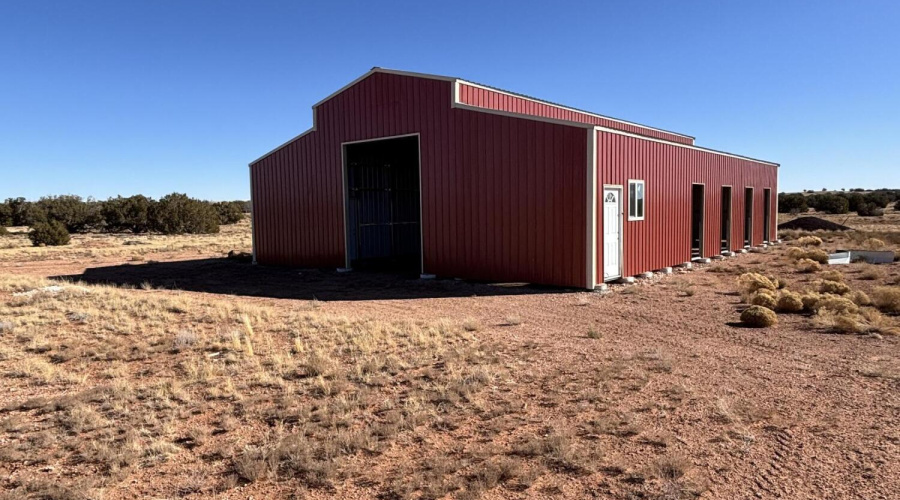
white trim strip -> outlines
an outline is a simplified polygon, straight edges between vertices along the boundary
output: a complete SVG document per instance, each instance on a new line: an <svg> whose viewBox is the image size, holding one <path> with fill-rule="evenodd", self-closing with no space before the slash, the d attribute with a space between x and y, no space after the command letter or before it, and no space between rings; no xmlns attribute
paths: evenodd
<svg viewBox="0 0 900 500"><path fill-rule="evenodd" d="M598 118L609 120L614 122L646 129L658 132L686 138L694 141L695 137L671 131L607 116L558 104L540 99L527 96L471 82L464 80L458 79L457 82L466 85L481 89L506 95L517 98L550 106L556 108L572 112L579 113Z"/></svg>
<svg viewBox="0 0 900 500"><path fill-rule="evenodd" d="M587 214L586 237L586 273L586 289L593 290L596 286L596 274L597 252L596 237L597 203L597 162L596 149L597 133L591 128L587 133L587 177L586 196Z"/></svg>
<svg viewBox="0 0 900 500"><path fill-rule="evenodd" d="M679 147L701 151L723 156L760 163L780 168L780 164L763 160L753 158L734 154L710 149L693 145L689 145L641 135L631 133L600 126L594 126L595 130L605 132L632 137L634 138L671 145Z"/></svg>

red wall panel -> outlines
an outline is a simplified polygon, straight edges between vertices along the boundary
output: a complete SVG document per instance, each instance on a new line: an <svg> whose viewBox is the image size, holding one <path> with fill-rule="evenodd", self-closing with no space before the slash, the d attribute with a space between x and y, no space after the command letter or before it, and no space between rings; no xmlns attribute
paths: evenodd
<svg viewBox="0 0 900 500"><path fill-rule="evenodd" d="M461 103L488 109L517 113L602 126L613 129L684 144L693 145L693 138L687 136L591 114L561 107L506 93L496 90L460 83L458 98Z"/></svg>
<svg viewBox="0 0 900 500"><path fill-rule="evenodd" d="M452 82L376 72L314 108L317 129L293 141L251 165L252 190L257 261L263 264L318 267L341 267L345 265L342 162L342 143L415 133L420 134L423 255L425 272L445 276L494 281L520 281L581 287L585 284L585 254L587 136L585 129L450 107Z"/></svg>
<svg viewBox="0 0 900 500"><path fill-rule="evenodd" d="M721 187L732 185L732 200L731 246L734 251L743 247L743 218L746 187L754 187L752 245L775 238L776 224L777 166L760 162L608 132L597 131L597 190L601 194L604 185L621 185L623 189L623 256L624 276L630 276L690 261L691 188L694 183L705 184L704 235L704 257L720 254L721 206ZM627 221L628 179L645 181L645 220ZM602 198L598 193L597 248L597 282L603 282L603 243ZM767 239L763 234L763 188L770 188L770 234Z"/></svg>

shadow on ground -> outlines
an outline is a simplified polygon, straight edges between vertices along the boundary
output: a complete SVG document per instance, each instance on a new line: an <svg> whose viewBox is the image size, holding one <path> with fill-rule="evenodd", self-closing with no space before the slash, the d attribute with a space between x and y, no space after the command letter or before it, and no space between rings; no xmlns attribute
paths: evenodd
<svg viewBox="0 0 900 500"><path fill-rule="evenodd" d="M221 258L119 265L86 269L82 274L56 276L52 278L96 284L139 287L148 283L151 287L220 294L310 300L334 301L379 300L561 293L573 293L574 289L530 285L477 283L451 279L422 280L415 276L355 271L348 273L316 269L296 269L262 266Z"/></svg>

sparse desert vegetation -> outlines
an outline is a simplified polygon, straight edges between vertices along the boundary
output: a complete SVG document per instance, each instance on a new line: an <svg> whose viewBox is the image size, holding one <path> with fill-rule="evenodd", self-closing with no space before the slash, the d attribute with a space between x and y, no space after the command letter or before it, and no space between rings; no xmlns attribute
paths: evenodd
<svg viewBox="0 0 900 500"><path fill-rule="evenodd" d="M900 264L854 264L805 270L797 264L812 251L825 252L876 238L896 252L898 241L889 232L785 234L785 243L759 252L593 294L530 288L502 288L452 281L366 283L376 278L319 271L257 268L224 254L251 250L247 220L212 235L75 234L65 247L33 247L20 227L0 240L0 485L6 498L413 498L740 498L744 496L804 498L888 498L898 486L897 431L891 424L899 406ZM739 328L753 314L768 328ZM404 300L387 300L400 287ZM115 268L98 276L85 271Z"/></svg>

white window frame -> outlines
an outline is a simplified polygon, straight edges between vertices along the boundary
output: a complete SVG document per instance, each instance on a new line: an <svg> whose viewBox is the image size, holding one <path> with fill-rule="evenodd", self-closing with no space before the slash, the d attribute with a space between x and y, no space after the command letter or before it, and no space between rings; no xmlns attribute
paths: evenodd
<svg viewBox="0 0 900 500"><path fill-rule="evenodd" d="M646 211L646 197L647 199L646 183L644 180L634 179L628 179L628 203L627 205L628 221L641 221L645 220L647 212ZM632 193L632 185L641 184L641 191L642 195L640 199L641 205L641 216L637 216L637 200L635 203L635 215L632 215L631 209Z"/></svg>

